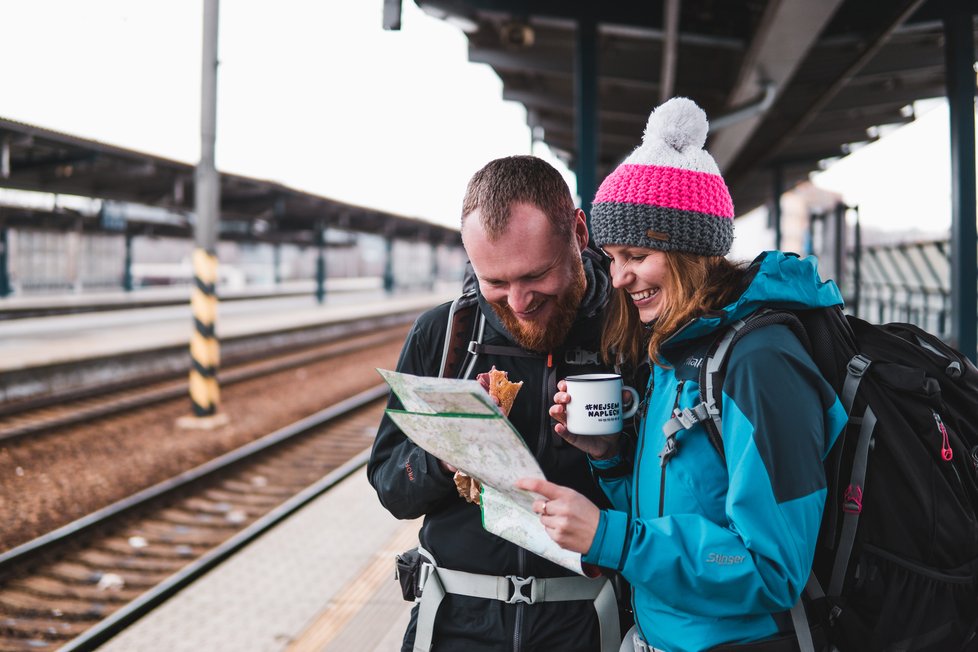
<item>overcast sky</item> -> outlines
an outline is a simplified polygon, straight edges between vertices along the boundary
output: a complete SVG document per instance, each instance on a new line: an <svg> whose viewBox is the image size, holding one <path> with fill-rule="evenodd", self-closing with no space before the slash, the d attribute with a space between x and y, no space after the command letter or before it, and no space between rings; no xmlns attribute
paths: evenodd
<svg viewBox="0 0 978 652"><path fill-rule="evenodd" d="M458 29L422 13L410 0L404 2L402 32L385 32L381 27L382 1L286 0L279 2L236 0L220 4L217 164L220 170L274 180L318 194L455 226L462 194L469 176L491 158L530 151L530 135L522 105L501 100L501 83L488 66L467 63L466 39ZM0 0L0 12L5 28L0 49L0 116L192 163L199 157L200 71L202 11L201 1L137 2L130 0ZM533 152L549 157L544 147Z"/></svg>
<svg viewBox="0 0 978 652"><path fill-rule="evenodd" d="M284 0L274 3L256 0L226 0L221 4L217 156L219 170L278 181L305 191L449 225L456 225L462 192L470 175L492 157L530 152L530 137L523 105L501 101L501 83L489 67L467 62L465 37L457 28L423 14L411 0L404 0L402 32L381 30L382 0ZM4 31L0 51L0 116L195 164L199 153L201 1L139 2L129 0L0 0ZM916 122L857 152L817 178L819 184L844 194L847 202L860 204L864 222L892 229L923 225L946 229L948 208L947 110L939 106ZM552 159L542 146L533 151Z"/></svg>

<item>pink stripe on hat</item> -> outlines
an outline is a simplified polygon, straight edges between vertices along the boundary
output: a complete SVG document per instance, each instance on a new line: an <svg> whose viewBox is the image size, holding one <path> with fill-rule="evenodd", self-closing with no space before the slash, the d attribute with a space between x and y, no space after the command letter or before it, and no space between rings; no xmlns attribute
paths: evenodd
<svg viewBox="0 0 978 652"><path fill-rule="evenodd" d="M611 202L658 206L713 215L733 219L735 215L732 201L723 179L715 174L664 166L631 164L622 164L601 183L593 203Z"/></svg>

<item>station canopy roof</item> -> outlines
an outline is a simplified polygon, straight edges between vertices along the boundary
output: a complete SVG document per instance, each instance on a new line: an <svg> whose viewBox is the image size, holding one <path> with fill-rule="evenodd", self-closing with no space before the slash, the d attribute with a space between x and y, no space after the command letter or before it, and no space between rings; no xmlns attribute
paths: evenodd
<svg viewBox="0 0 978 652"><path fill-rule="evenodd" d="M0 188L79 196L104 200L99 211L101 220L94 228L113 228L164 235L190 236L194 206L194 166L184 163L11 120L0 118L0 144L3 148L3 164L0 173ZM417 219L346 203L294 189L276 182L224 173L220 173L221 238L313 242L315 228L321 226L438 244L461 244L458 230ZM73 212L65 210L38 210L0 206L0 216L6 223L25 226L47 224L57 228Z"/></svg>
<svg viewBox="0 0 978 652"><path fill-rule="evenodd" d="M738 215L769 201L773 191L772 170L780 167L785 189L806 178L823 160L846 155L854 145L879 138L879 127L913 120L913 100L945 95L942 0L660 0L649 2L614 0L414 0L425 12L460 26L468 35L470 61L491 65L502 81L504 98L525 104L530 130L575 169L579 146L575 136L575 47L578 25L596 25L598 142L598 182L639 144L649 113L666 96L688 96L704 108L712 123L707 145L725 175ZM678 12L678 20L667 19L669 7ZM736 114L749 116L733 121Z"/></svg>

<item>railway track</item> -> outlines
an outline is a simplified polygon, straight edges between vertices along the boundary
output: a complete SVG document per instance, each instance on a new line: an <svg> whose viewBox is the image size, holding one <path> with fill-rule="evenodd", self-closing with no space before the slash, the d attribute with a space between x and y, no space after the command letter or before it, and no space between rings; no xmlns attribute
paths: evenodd
<svg viewBox="0 0 978 652"><path fill-rule="evenodd" d="M0 555L0 652L92 650L267 529L323 492L364 463L382 410L387 387L382 384L167 481Z"/></svg>
<svg viewBox="0 0 978 652"><path fill-rule="evenodd" d="M88 390L84 393L50 397L0 407L0 441L42 434L58 428L80 424L96 419L154 405L163 401L187 397L187 379L153 375L142 383L128 383L122 386L114 384ZM336 335L332 341L284 353L280 349L272 348L263 352L257 350L250 355L244 356L224 367L219 373L221 385L227 386L281 371L315 363L339 355L367 349L404 336L405 326L395 326L375 330L369 333L344 337Z"/></svg>

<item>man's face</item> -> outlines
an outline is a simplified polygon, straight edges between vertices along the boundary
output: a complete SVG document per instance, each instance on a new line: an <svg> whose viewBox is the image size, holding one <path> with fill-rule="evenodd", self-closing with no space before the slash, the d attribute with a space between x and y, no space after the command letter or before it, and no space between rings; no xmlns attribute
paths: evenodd
<svg viewBox="0 0 978 652"><path fill-rule="evenodd" d="M517 204L512 208L510 219L504 233L494 241L489 240L482 226L479 209L467 216L462 228L463 242L480 285L480 290L508 330L522 347L537 351L551 350L562 343L575 319L586 285L580 253L587 240L587 231L580 211L573 241L558 236L543 212L530 204Z"/></svg>

